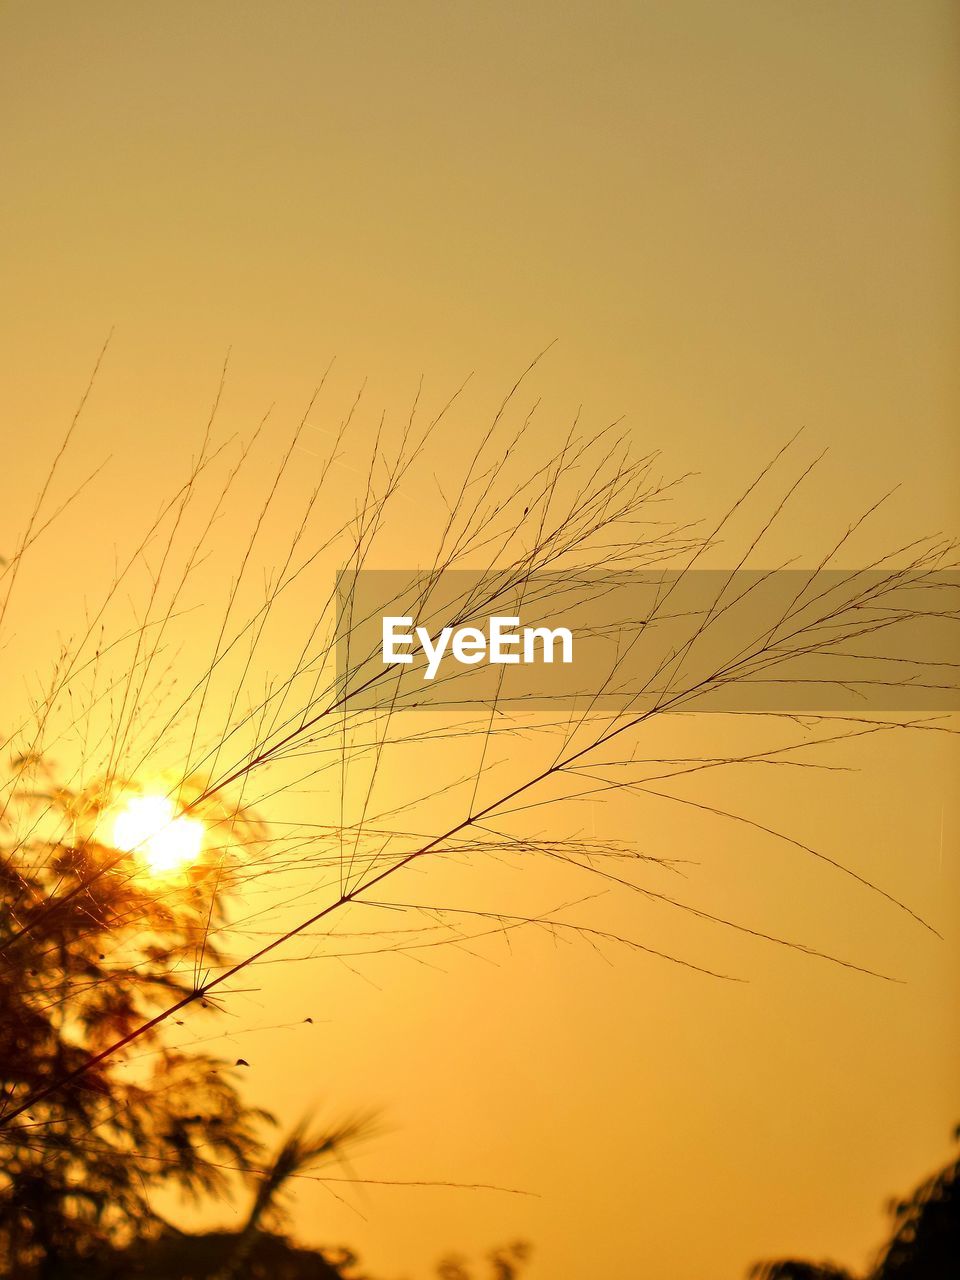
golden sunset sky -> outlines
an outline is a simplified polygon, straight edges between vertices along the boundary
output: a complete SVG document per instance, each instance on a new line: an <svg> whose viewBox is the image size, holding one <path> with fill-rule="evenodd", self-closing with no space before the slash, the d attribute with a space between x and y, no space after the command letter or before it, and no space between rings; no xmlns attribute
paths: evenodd
<svg viewBox="0 0 960 1280"><path fill-rule="evenodd" d="M694 473L677 502L685 518L716 514L800 427L796 469L830 448L770 549L812 562L878 496L900 485L847 558L859 563L923 533L957 533L960 466L957 275L960 264L960 10L937 0L656 0L555 3L109 2L0 3L1 555L11 550L108 332L114 333L59 494L107 464L24 569L3 661L0 725L16 719L95 595L196 452L227 349L224 431L249 433L272 404L259 466L218 530L222 552L246 540L250 511L324 369L337 358L311 429L324 436L366 378L365 400L401 419L421 376L436 407L473 371L463 405L437 447L443 470L455 469L521 369L555 339L533 378L542 448L557 447L578 407L593 427L623 415L639 452L662 449L665 474ZM737 1280L755 1258L791 1252L859 1265L883 1233L882 1203L947 1155L950 1128L960 1117L960 843L957 748L942 740L889 735L834 761L855 771L711 777L697 795L789 829L904 898L945 936L942 942L793 849L668 806L620 798L589 816L596 830L687 861L683 893L698 905L854 958L906 980L892 985L631 903L622 927L749 979L726 986L650 958L528 936L513 948L432 956L430 967L399 961L264 966L237 1017L250 1095L292 1121L306 1108L382 1107L385 1131L354 1159L358 1178L491 1184L534 1194L305 1184L293 1220L304 1240L354 1245L374 1274L421 1276L443 1251L476 1252L518 1236L535 1243L532 1280ZM426 481L401 498L381 566L409 566L445 512ZM673 731L687 752L740 730L691 721ZM332 821L321 794L297 797L296 817ZM318 464L307 435L292 482L298 494Z"/></svg>

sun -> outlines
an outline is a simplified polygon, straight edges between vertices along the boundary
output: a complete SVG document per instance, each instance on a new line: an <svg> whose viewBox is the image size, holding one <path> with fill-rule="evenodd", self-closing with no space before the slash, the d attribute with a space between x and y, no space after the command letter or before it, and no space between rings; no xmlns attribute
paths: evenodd
<svg viewBox="0 0 960 1280"><path fill-rule="evenodd" d="M204 828L201 822L178 813L174 804L166 795L132 795L116 815L113 826L113 845L120 851L134 854L144 864L151 874L159 876L176 872L195 861L202 848Z"/></svg>

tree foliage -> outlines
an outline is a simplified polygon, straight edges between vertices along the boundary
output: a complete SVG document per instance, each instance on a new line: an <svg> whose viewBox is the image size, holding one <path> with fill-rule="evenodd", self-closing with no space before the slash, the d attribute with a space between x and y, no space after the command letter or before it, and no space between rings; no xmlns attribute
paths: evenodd
<svg viewBox="0 0 960 1280"><path fill-rule="evenodd" d="M960 1156L918 1185L907 1198L892 1202L891 1209L893 1231L889 1242L884 1246L874 1274L876 1280L915 1280L960 1274ZM955 1139L960 1142L960 1125L955 1131Z"/></svg>
<svg viewBox="0 0 960 1280"><path fill-rule="evenodd" d="M960 1156L924 1180L905 1198L891 1202L892 1233L864 1280L944 1280L960 1274ZM829 1263L814 1263L792 1258L756 1264L751 1271L752 1280L857 1280L851 1272ZM960 1125L954 1135L960 1142Z"/></svg>
<svg viewBox="0 0 960 1280"><path fill-rule="evenodd" d="M214 964L218 958L206 925L223 914L229 877L223 874L223 851L214 849L174 883L162 883L138 873L135 854L120 861L101 835L115 789L91 788L78 792L56 788L47 777L46 785L17 792L30 801L21 813L8 813L0 835L0 1104L4 1113L58 1081L59 1086L11 1123L0 1126L0 1253L4 1274L26 1277L75 1276L107 1244L117 1246L155 1233L161 1224L151 1205L151 1191L171 1184L195 1198L224 1191L234 1174L254 1167L263 1150L258 1133L265 1116L242 1102L230 1064L201 1050L173 1047L157 1026L123 1049L114 1047L161 1009L190 993L196 982L196 956ZM232 830L242 821L251 836L256 827L245 815L232 815ZM101 1062L88 1065L107 1045L114 1048ZM45 779L40 766L19 763Z"/></svg>

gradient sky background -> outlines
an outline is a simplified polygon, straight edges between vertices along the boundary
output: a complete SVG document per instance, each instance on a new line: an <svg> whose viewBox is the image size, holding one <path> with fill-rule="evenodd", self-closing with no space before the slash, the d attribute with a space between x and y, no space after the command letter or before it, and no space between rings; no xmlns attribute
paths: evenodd
<svg viewBox="0 0 960 1280"><path fill-rule="evenodd" d="M246 431L274 400L284 432L333 355L341 399L366 375L373 402L405 406L422 371L435 401L476 370L464 420L443 446L452 459L470 447L472 413L488 412L530 357L558 338L536 379L558 434L581 403L594 423L625 413L640 448L662 447L668 472L699 471L684 502L710 512L802 425L808 453L832 450L793 524L794 546L812 549L894 483L903 486L860 545L863 557L919 533L958 529L959 12L952 2L675 0L628 4L94 3L0 3L2 539L12 542L107 331L116 330L74 473L112 454L95 494L21 591L21 654L73 616L112 548L178 479L197 442L226 348L233 347L225 413ZM263 1033L250 1050L252 1091L293 1118L307 1102L384 1106L390 1130L357 1160L362 1176L494 1183L538 1192L538 1200L451 1191L364 1189L345 1207L314 1186L299 1197L296 1223L306 1238L354 1242L375 1272L420 1272L445 1248L479 1249L520 1234L535 1241L540 1280L579 1280L588 1275L734 1280L753 1258L790 1250L859 1264L882 1230L881 1203L946 1155L949 1129L960 1116L960 881L956 751L929 744L872 744L858 755L859 773L718 788L715 794L825 843L931 916L948 938L939 945L816 871L730 831L616 805L597 821L702 863L696 900L888 965L910 983L892 988L721 935L702 939L703 953L749 974L751 985L726 989L631 956L610 967L591 952L531 941L492 966L448 956L441 971L380 964L363 978L266 970L249 1024L329 1018L315 1040ZM19 667L0 697L4 718L21 693ZM667 945L681 940L678 926L649 923Z"/></svg>

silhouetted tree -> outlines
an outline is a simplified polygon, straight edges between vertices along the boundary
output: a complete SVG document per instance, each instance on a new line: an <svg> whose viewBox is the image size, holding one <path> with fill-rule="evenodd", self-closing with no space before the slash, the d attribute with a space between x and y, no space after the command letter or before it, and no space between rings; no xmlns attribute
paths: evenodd
<svg viewBox="0 0 960 1280"><path fill-rule="evenodd" d="M851 1273L845 1269L837 1267L829 1263L815 1263L793 1260L758 1263L749 1271L754 1280L853 1280Z"/></svg>
<svg viewBox="0 0 960 1280"><path fill-rule="evenodd" d="M347 1144L357 1139L367 1127L368 1121L361 1117L325 1131L311 1133L305 1121L296 1126L282 1144L267 1169L259 1179L255 1196L245 1225L237 1235L225 1261L216 1272L215 1280L245 1280L258 1253L263 1253L266 1241L277 1239L264 1230L265 1222L275 1226L283 1224L285 1215L281 1197L290 1180L342 1149ZM332 1275L342 1274L325 1260L320 1259ZM351 1259L341 1256L340 1265L346 1265ZM322 1269L315 1273L322 1276Z"/></svg>
<svg viewBox="0 0 960 1280"><path fill-rule="evenodd" d="M874 1273L876 1280L928 1280L960 1274L960 1159L955 1159L917 1187L907 1199L891 1204L894 1227L892 1238L884 1248ZM960 1142L960 1125L953 1136Z"/></svg>
<svg viewBox="0 0 960 1280"><path fill-rule="evenodd" d="M239 1236L232 1232L213 1232L193 1234L168 1231L156 1240L141 1243L104 1263L97 1280L210 1280L235 1259ZM240 1274L244 1280L365 1280L362 1275L352 1269L352 1256L343 1252L329 1255L320 1251L299 1247L281 1235L258 1230L248 1235Z"/></svg>
<svg viewBox="0 0 960 1280"><path fill-rule="evenodd" d="M863 1280L949 1280L960 1275L960 1159L955 1159L917 1186L907 1198L892 1202L893 1234L881 1251L877 1262ZM796 1259L757 1263L749 1272L753 1280L856 1280L850 1271L828 1264L817 1264ZM960 1125L954 1136L960 1142Z"/></svg>
<svg viewBox="0 0 960 1280"><path fill-rule="evenodd" d="M207 854L173 882L144 875L133 854L122 858L100 835L111 794L103 788L77 792L58 788L50 784L28 794L42 815L3 808L0 829L0 1118L28 1097L36 1099L27 1112L0 1127L0 1269L4 1275L45 1280L79 1277L109 1247L157 1233L161 1225L151 1206L150 1193L160 1185L172 1185L195 1197L224 1191L234 1170L250 1170L262 1151L257 1132L264 1115L241 1102L229 1064L204 1052L174 1048L155 1031L139 1038L135 1054L122 1050L72 1076L106 1045L112 1045L193 986L196 956L209 966L220 959L208 933L223 913L223 861L212 838ZM232 833L248 819L232 814Z"/></svg>
<svg viewBox="0 0 960 1280"><path fill-rule="evenodd" d="M214 1232L191 1234L168 1230L158 1239L135 1246L103 1264L104 1269L95 1273L98 1280L219 1280L224 1267L235 1266L238 1258L237 1245L242 1233ZM248 1237L248 1245L236 1274L246 1280L373 1280L349 1249L317 1250L299 1247L281 1235L256 1228ZM435 1273L437 1280L519 1280L532 1253L529 1244L516 1242L492 1250L486 1257L486 1266L477 1271L466 1259L450 1256L440 1263Z"/></svg>
<svg viewBox="0 0 960 1280"><path fill-rule="evenodd" d="M486 1274L492 1280L517 1280L531 1255L531 1248L526 1242L518 1241L495 1249L486 1256L490 1267ZM464 1258L452 1255L441 1261L437 1271L438 1280L478 1280L478 1274Z"/></svg>

